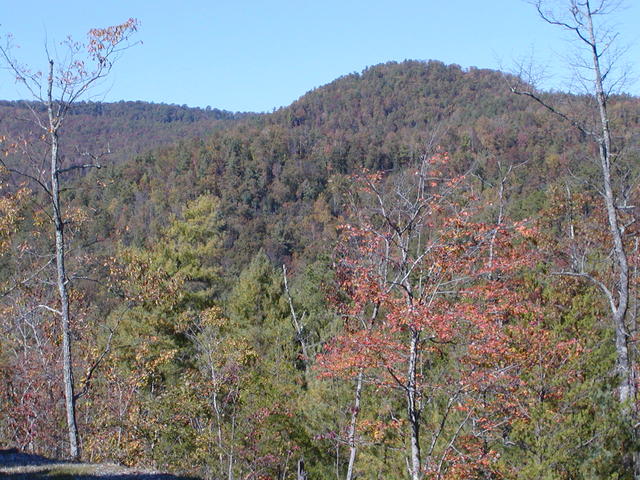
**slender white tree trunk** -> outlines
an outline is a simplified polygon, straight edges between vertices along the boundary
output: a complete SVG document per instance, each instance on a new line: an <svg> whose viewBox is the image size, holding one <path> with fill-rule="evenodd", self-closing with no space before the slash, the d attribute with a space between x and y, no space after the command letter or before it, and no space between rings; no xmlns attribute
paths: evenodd
<svg viewBox="0 0 640 480"><path fill-rule="evenodd" d="M357 452L356 437L357 421L360 410L362 385L363 381L363 368L360 366L356 380L356 385L354 402L351 413L351 418L348 433L349 459L346 480L353 480L354 468Z"/></svg>
<svg viewBox="0 0 640 480"><path fill-rule="evenodd" d="M417 367L420 332L413 327L411 330L411 338L407 376L407 387L406 392L407 410L410 428L411 457L410 465L411 469L410 474L412 480L419 480L421 477L421 457L419 433L420 433L420 408L417 387Z"/></svg>
<svg viewBox="0 0 640 480"><path fill-rule="evenodd" d="M60 308L62 343L63 376L65 403L69 440L69 454L72 459L76 459L80 456L77 427L72 362L70 316L68 286L65 265L65 251L64 222L61 209L59 174L59 155L58 120L55 115L52 95L54 62L50 60L50 69L48 83L47 107L49 122L49 136L51 143L50 161L51 175L51 196L55 233L55 248L57 283L60 300Z"/></svg>
<svg viewBox="0 0 640 480"><path fill-rule="evenodd" d="M535 4L541 17L549 23L572 31L587 48L591 62L597 111L599 124L594 131L549 104L532 92L524 92L512 89L516 93L528 95L540 103L554 114L569 122L596 143L598 147L601 173L601 190L611 238L611 251L617 278L608 287L590 275L579 271L579 276L586 277L596 284L604 293L608 300L615 338L616 363L615 370L618 380L617 395L625 414L629 419L636 445L640 437L637 401L637 390L635 374L636 363L630 348L631 330L627 323L631 292L630 287L630 272L626 248L623 240L624 226L618 217L618 210L616 188L612 179L612 164L615 160L615 156L612 152L612 143L607 102L607 94L604 87L605 76L610 72L611 64L604 75L601 65L603 54L612 47L611 43L615 37L602 31L597 32L594 23L594 16L606 15L617 3L600 0L592 7L591 0L568 0L569 21L556 17L552 11L543 8L544 0L536 0ZM630 452L634 478L640 480L640 451Z"/></svg>
<svg viewBox="0 0 640 480"><path fill-rule="evenodd" d="M618 271L617 294L617 304L612 304L612 314L615 328L617 365L617 373L619 377L619 400L625 404L636 399L635 382L628 346L629 336L625 321L629 302L629 267L625 247L623 243L621 226L617 216L616 200L612 185L611 172L612 155L611 150L611 137L606 97L600 65L600 52L598 51L591 12L587 10L589 40L591 47L595 81L595 87L601 126L601 136L598 140L599 153L604 191L604 198L610 232L612 236L614 256Z"/></svg>
<svg viewBox="0 0 640 480"><path fill-rule="evenodd" d="M627 323L627 313L629 308L630 286L630 272L626 250L623 240L623 228L617 216L616 197L612 184L612 163L611 136L606 95L603 84L603 76L600 64L601 54L593 23L593 14L589 2L585 2L588 38L594 70L595 95L597 101L600 120L600 137L598 143L603 186L603 192L609 227L613 243L613 252L618 272L618 278L613 292L615 296L610 304L615 333L616 363L616 373L618 377L618 397L626 414L631 418L634 438L637 442L640 433L637 424L637 391L634 366L629 347L630 335ZM640 480L640 452L634 451L631 456L634 479Z"/></svg>

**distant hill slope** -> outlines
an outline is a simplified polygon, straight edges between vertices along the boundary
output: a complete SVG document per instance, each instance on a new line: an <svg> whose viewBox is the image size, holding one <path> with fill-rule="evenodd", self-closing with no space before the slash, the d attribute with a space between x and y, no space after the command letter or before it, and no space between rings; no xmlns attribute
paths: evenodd
<svg viewBox="0 0 640 480"><path fill-rule="evenodd" d="M209 135L215 129L234 122L248 115L215 109L190 108L185 106L149 103L140 101L132 102L121 101L116 103L81 102L74 105L64 124L62 137L62 145L67 156L72 156L78 152L100 153L109 150L109 163L118 164L143 152L187 138ZM33 113L41 115L45 114L44 106L32 102L16 101L0 101L0 135L6 135L12 138L30 138L40 134L34 122Z"/></svg>
<svg viewBox="0 0 640 480"><path fill-rule="evenodd" d="M262 248L276 262L290 257L311 258L328 249L334 230L333 225L343 212L341 193L349 185L348 175L365 169L393 172L404 168L437 148L449 152L451 173L469 172L477 180L478 194L490 196L505 165L521 165L513 174L508 187L508 213L517 218L533 215L543 206L547 187L572 173L591 168L585 140L536 103L509 91L509 76L493 70L466 69L436 61L404 61L378 65L342 77L301 97L289 106L269 114L234 114L136 102L117 104L80 104L68 121L66 143L72 145L110 144L113 151L120 152L108 171L92 172L83 188L71 193L79 203L97 212L88 236L136 244L152 242L159 229L181 210L185 202L207 192L220 198L225 227L225 246L229 272L235 272ZM611 115L618 131L624 131L626 147L631 155L638 155L640 140L640 100L633 97L612 98ZM15 112L29 113L16 104L0 104L0 127L16 125ZM579 114L580 104L590 100L559 93L542 93L560 105L572 102L573 112Z"/></svg>
<svg viewBox="0 0 640 480"><path fill-rule="evenodd" d="M509 189L511 214L517 217L530 215L541 207L546 186L568 174L568 168L585 168L585 141L538 105L509 91L509 77L497 71L463 68L438 62L404 61L377 65L357 74L347 75L312 91L290 105L273 113L247 117L230 124L197 142L183 142L145 154L113 171L109 189L101 194L102 204L111 204L109 219L127 242L140 243L150 239L168 217L165 213L178 213L185 201L207 191L221 197L231 264L242 263L261 247L274 259L318 251L326 247L326 219L340 215L342 208L340 197L341 178L363 168L391 171L403 168L437 147L450 152L452 172L473 171L480 192L491 191L503 165L524 164L515 172ZM630 97L621 97L612 102L612 114L629 135L628 146L637 148L640 123L640 100ZM548 94L561 104L579 99L562 94Z"/></svg>

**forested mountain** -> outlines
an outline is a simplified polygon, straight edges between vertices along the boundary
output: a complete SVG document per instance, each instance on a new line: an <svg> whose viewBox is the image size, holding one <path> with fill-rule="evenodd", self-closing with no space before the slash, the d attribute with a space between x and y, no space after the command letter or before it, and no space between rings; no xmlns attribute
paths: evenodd
<svg viewBox="0 0 640 480"><path fill-rule="evenodd" d="M545 187L572 172L590 168L582 159L584 144L579 134L569 130L541 107L509 92L509 79L499 72L475 69L465 72L459 66L416 61L381 65L339 79L302 97L291 105L272 114L250 117L207 137L181 143L143 155L110 171L110 186L98 193L103 200L83 199L87 205L112 205L118 216L116 228L128 227L124 241L140 244L188 200L207 192L219 198L226 223L225 245L240 264L245 264L253 253L262 247L275 262L309 249L309 257L326 248L325 221L342 213L341 191L350 175L366 169L390 172L401 170L438 148L449 152L452 168L459 173L468 170L478 181L479 193L494 186L502 170L521 163L508 189L513 197L508 206L514 218L522 218L541 209ZM627 133L630 151L638 144L639 106L636 98L620 98L615 106L617 117ZM570 101L559 93L553 100Z"/></svg>
<svg viewBox="0 0 640 480"><path fill-rule="evenodd" d="M76 105L60 137L66 152L105 143L118 153L109 167L68 178L63 191L67 228L76 374L79 387L78 414L84 456L91 461L106 459L220 479L268 479L319 478L418 478L451 479L632 478L630 455L639 441L626 422L626 404L615 401L619 375L606 295L617 286L598 174L597 147L584 132L599 118L592 116L593 97L535 91L542 100L585 120L578 130L529 97L510 92L517 79L499 72L431 62L408 61L378 65L337 79L273 113L242 115L139 103ZM46 455L61 455L66 446L55 311L49 272L53 233L36 187L9 170L1 210L5 221L0 233L3 338L0 342L0 433L7 444ZM638 266L635 219L640 151L640 98L614 95L608 102L617 160L612 187L622 192L619 207L630 267ZM0 127L11 137L30 131L15 119L30 112L10 101L0 104ZM26 157L7 149L6 165L19 167Z"/></svg>
<svg viewBox="0 0 640 480"><path fill-rule="evenodd" d="M191 108L185 106L122 101L115 103L87 102L75 103L66 120L64 132L65 146L69 148L64 154L71 157L85 153L100 154L109 150L108 164L114 165L154 148L172 143L178 140L207 135L224 124L232 122L247 115L209 108L205 109ZM46 112L44 105L35 102L13 101L0 101L0 134L14 139L25 138L31 141L33 136L40 133L34 122L34 112L42 117Z"/></svg>

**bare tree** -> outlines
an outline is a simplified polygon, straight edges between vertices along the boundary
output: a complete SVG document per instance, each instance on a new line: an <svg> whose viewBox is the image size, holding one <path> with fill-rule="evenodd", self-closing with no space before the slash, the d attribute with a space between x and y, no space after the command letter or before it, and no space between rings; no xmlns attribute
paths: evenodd
<svg viewBox="0 0 640 480"><path fill-rule="evenodd" d="M304 311L300 318L298 318L288 284L288 281L286 265L283 264L282 268L283 270L283 278L284 288L290 309L292 322L296 333L296 340L300 343L302 351L302 363L306 375L308 366L310 360L305 331L304 319L306 315Z"/></svg>
<svg viewBox="0 0 640 480"><path fill-rule="evenodd" d="M615 334L616 372L618 383L618 399L633 425L633 435L638 438L637 416L637 390L635 374L636 363L631 347L632 338L630 324L633 320L628 318L631 291L629 262L628 257L631 247L625 240L625 232L634 219L627 220L629 207L627 203L629 190L615 178L616 167L621 163L621 147L614 145L608 104L611 94L620 84L625 75L613 78L620 55L615 44L617 34L603 23L603 18L622 6L621 0L559 0L555 1L535 0L533 4L541 18L548 23L566 30L575 36L582 49L574 65L577 72L576 78L586 89L595 121L590 122L588 116L577 116L575 112L549 102L543 94L530 88L516 85L511 87L514 93L530 97L556 116L567 122L597 146L600 175L597 186L607 218L610 241L606 248L611 250L615 273L611 280L602 280L597 274L585 267L584 262L572 262L573 270L556 273L585 279L595 285L606 298ZM632 457L634 478L640 479L640 452L633 452Z"/></svg>
<svg viewBox="0 0 640 480"><path fill-rule="evenodd" d="M49 165L47 178L44 169L35 168L33 173L21 168L8 166L9 171L27 178L38 185L47 197L51 212L50 216L55 232L55 251L56 283L59 299L58 309L47 305L41 306L59 315L62 338L63 379L69 441L69 453L72 458L78 458L80 454L75 404L77 397L74 391L73 364L71 342L71 317L69 301L70 281L66 266L67 246L65 236L66 221L63 203L61 199L61 181L64 174L74 170L94 168L101 168L98 155L85 154L81 161L63 167L60 146L61 129L73 104L84 96L91 88L108 75L121 52L130 46L129 39L131 34L137 30L138 22L134 19L128 19L124 24L89 31L86 45L68 39L64 43L66 57L60 61L52 56L47 47L48 68L46 74L35 72L19 63L12 54L11 43L0 46L0 57L4 60L5 66L15 77L17 82L25 88L35 102L27 104L47 146ZM43 105L47 113L43 117L38 110Z"/></svg>

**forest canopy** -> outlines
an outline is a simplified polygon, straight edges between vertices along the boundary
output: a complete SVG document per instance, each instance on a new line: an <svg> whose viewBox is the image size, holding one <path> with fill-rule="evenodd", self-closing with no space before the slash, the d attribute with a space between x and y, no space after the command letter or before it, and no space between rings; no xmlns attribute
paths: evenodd
<svg viewBox="0 0 640 480"><path fill-rule="evenodd" d="M540 90L520 76L429 61L388 62L346 75L269 114L250 114L139 102L97 103L47 97L27 102L0 102L0 329L0 446L55 457L73 457L190 474L209 479L397 478L424 479L640 479L637 383L638 247L637 227L640 142L640 98L608 92L604 60L591 20L600 12L585 2L575 2L568 19L538 3L543 19L577 34L588 47L595 89L582 95ZM93 33L109 47L136 31L132 22ZM69 372L78 446L69 434Z"/></svg>

